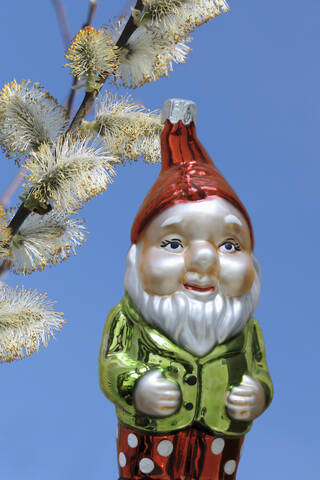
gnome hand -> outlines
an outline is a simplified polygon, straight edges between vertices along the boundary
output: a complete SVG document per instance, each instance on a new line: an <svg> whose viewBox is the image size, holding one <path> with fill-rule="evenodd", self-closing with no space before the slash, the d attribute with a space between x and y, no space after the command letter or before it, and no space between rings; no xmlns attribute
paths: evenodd
<svg viewBox="0 0 320 480"><path fill-rule="evenodd" d="M233 420L248 421L252 421L264 411L265 407L265 393L261 384L254 378L248 375L244 375L241 384L238 386L233 388L227 395L225 403L228 414Z"/></svg>
<svg viewBox="0 0 320 480"><path fill-rule="evenodd" d="M179 386L175 383L166 379L159 370L152 370L141 377L136 384L134 391L134 402L135 406L138 411L147 415L161 418L162 417L168 417L177 411L181 403L181 394Z"/></svg>

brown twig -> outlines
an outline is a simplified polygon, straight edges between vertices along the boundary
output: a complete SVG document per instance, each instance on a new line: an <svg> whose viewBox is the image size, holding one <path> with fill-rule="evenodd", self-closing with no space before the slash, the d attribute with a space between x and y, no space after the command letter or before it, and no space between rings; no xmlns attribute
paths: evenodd
<svg viewBox="0 0 320 480"><path fill-rule="evenodd" d="M88 17L86 23L83 25L82 29L83 28L92 24L94 14L98 6L98 4L96 0L89 0L90 5L89 10Z"/></svg>
<svg viewBox="0 0 320 480"><path fill-rule="evenodd" d="M99 90L94 92L86 92L84 99L77 112L66 133L73 133L79 129L82 121L90 110L103 85L109 76L105 75L101 80L101 85ZM20 227L31 212L22 203L19 207L16 213L9 224L13 235L17 232ZM130 17L119 39L116 44L119 47L123 47L127 42L130 37L137 28L131 16ZM142 0L137 0L135 7L137 9L142 10L143 6Z"/></svg>
<svg viewBox="0 0 320 480"><path fill-rule="evenodd" d="M86 92L84 99L72 121L68 129L67 133L72 133L78 130L81 126L82 121L87 115L91 109L95 100L99 94L101 90L109 75L105 73L105 75L101 77L101 85L99 89L92 92ZM120 48L124 46L127 42L130 37L137 28L135 24L132 16L131 15L121 34L116 44ZM143 6L142 0L137 0L135 7L137 9L142 10Z"/></svg>
<svg viewBox="0 0 320 480"><path fill-rule="evenodd" d="M22 180L25 173L25 170L22 168L17 174L12 181L5 191L0 200L0 205L4 206L2 207L7 207L9 203L12 196L18 187ZM7 259L0 265L0 281L5 273L10 269L12 263L11 260Z"/></svg>
<svg viewBox="0 0 320 480"><path fill-rule="evenodd" d="M65 10L61 0L52 0L56 11L61 31L66 47L68 47L71 41L70 31ZM11 198L16 190L20 184L26 171L22 168L17 174L14 178L10 185L9 185L0 199L0 205L6 207L9 203ZM86 21L92 21L92 16L96 8L96 2L90 2L91 7L89 11L88 20Z"/></svg>
<svg viewBox="0 0 320 480"><path fill-rule="evenodd" d="M73 104L76 94L76 86L78 85L78 81L77 77L74 77L72 86L70 94L66 104L66 110L68 118L71 114ZM95 1L89 0L89 5L90 3L89 10L87 20L82 26L82 29L92 24L94 14L98 6L97 2Z"/></svg>
<svg viewBox="0 0 320 480"><path fill-rule="evenodd" d="M11 198L16 190L20 184L25 174L25 171L23 167L17 174L7 188L0 199L0 203L3 207L7 207L9 203Z"/></svg>
<svg viewBox="0 0 320 480"><path fill-rule="evenodd" d="M76 131L81 125L82 121L91 108L94 101L104 84L102 84L98 92L90 95L86 93L83 101L71 124L68 129L68 133ZM19 229L28 216L30 215L31 211L24 206L22 202L8 226L11 229L12 235L16 234ZM66 31L66 16L59 0L53 0L59 14L59 18L61 19L61 26L67 46L70 44L70 37L68 29ZM117 43L117 46L123 46L129 38L136 28L132 20L132 17L130 17ZM97 6L97 2L93 1L90 1L90 7L87 21L82 28L92 23L93 16ZM0 266L0 278L10 269L12 262L7 258ZM143 5L141 0L137 0L136 8L142 9ZM20 175L23 176L22 170L19 174L19 182L20 180ZM107 74L102 82L105 83L107 76ZM4 195L6 195L8 188L7 190ZM66 34L68 31L68 37Z"/></svg>
<svg viewBox="0 0 320 480"><path fill-rule="evenodd" d="M61 31L64 41L66 48L70 45L71 41L71 36L69 27L66 14L65 9L61 1L62 0L52 0L53 3L57 14L60 26Z"/></svg>
<svg viewBox="0 0 320 480"><path fill-rule="evenodd" d="M11 267L12 263L12 261L8 259L7 259L3 261L3 262L0 266L0 281L3 281L1 280L6 273Z"/></svg>
<svg viewBox="0 0 320 480"><path fill-rule="evenodd" d="M66 47L68 47L71 41L70 29L68 25L66 13L63 5L60 0L52 0L57 14L62 34ZM6 207L9 203L11 198L16 190L20 184L26 172L23 167L17 174L9 185L0 199L0 205ZM90 2L91 7L89 11L88 20L86 21L91 21L93 13L96 9L96 2ZM19 218L24 216L19 214ZM1 274L1 266L0 268L0 276Z"/></svg>

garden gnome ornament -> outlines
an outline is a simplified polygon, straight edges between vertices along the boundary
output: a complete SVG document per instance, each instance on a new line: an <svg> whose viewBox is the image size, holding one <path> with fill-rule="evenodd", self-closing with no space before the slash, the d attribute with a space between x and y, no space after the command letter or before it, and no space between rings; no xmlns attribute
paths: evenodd
<svg viewBox="0 0 320 480"><path fill-rule="evenodd" d="M234 191L216 168L197 138L195 129L196 107L192 101L172 99L165 102L162 114L164 128L161 138L162 168L159 176L140 208L133 224L124 283L126 293L123 299L109 314L103 334L100 358L100 385L106 396L115 404L119 423L117 446L120 479L197 480L235 480L244 437L253 422L268 406L272 397L272 385L266 363L263 339L258 322L252 316L257 305L260 288L260 273L258 263L253 253L253 232L248 214Z"/></svg>

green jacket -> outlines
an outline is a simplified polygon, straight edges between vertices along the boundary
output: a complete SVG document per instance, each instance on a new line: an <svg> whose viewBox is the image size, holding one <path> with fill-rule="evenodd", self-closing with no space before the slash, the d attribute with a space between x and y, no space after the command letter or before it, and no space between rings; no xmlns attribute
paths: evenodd
<svg viewBox="0 0 320 480"><path fill-rule="evenodd" d="M111 310L104 329L100 353L99 370L101 388L107 397L115 404L118 418L125 424L138 429L156 432L167 432L185 427L197 420L218 434L233 435L242 435L250 429L252 423L232 420L227 414L224 402L226 392L240 384L244 374L249 374L258 380L264 388L266 396L266 408L272 399L272 384L266 363L263 337L257 321L251 318L242 332L225 343L217 346L203 357L198 357L178 346L157 329L147 323L135 307L130 298L126 295L118 305ZM156 418L147 416L136 411L133 401L133 392L136 381L144 374L153 369L159 369L166 378L178 383L181 389L182 401L180 409L174 414L166 418Z"/></svg>

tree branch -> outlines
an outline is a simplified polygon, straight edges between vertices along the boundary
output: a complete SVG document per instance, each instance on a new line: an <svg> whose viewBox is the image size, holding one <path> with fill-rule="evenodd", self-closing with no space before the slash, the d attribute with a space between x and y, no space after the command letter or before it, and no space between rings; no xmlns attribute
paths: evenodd
<svg viewBox="0 0 320 480"><path fill-rule="evenodd" d="M61 1L62 0L52 0L53 3L56 10L61 31L64 41L66 47L67 49L71 42L71 38L69 26L67 20L67 18L64 7Z"/></svg>
<svg viewBox="0 0 320 480"><path fill-rule="evenodd" d="M66 133L73 133L78 130L81 126L82 121L86 116L90 110L96 98L100 92L104 84L108 77L108 73L102 77L101 86L99 90L94 92L86 92L84 99L77 112ZM22 203L19 207L16 213L9 224L13 235L18 231L20 227L31 212ZM127 42L130 37L137 28L133 21L131 15L128 21L116 44L119 47L123 47ZM143 9L143 5L142 0L137 0L135 8L141 10ZM4 264L0 267L0 272L3 271Z"/></svg>
<svg viewBox="0 0 320 480"><path fill-rule="evenodd" d="M93 105L95 100L99 94L109 75L105 73L105 75L101 77L101 85L99 89L92 92L86 92L84 99L70 125L68 129L67 133L73 133L81 127L82 120L87 116ZM135 24L132 16L130 15L129 19L122 32L116 44L120 48L124 46L137 28ZM143 9L143 5L142 0L137 0L135 8L141 10Z"/></svg>
<svg viewBox="0 0 320 480"><path fill-rule="evenodd" d="M90 5L89 10L89 11L86 23L84 24L82 28L83 28L92 24L94 14L98 6L98 4L96 0L89 0Z"/></svg>
<svg viewBox="0 0 320 480"><path fill-rule="evenodd" d="M6 273L11 267L12 263L11 260L7 259L3 261L3 262L0 266L0 283L1 281L1 280Z"/></svg>
<svg viewBox="0 0 320 480"><path fill-rule="evenodd" d="M66 110L68 118L71 114L73 103L76 95L76 91L75 87L77 86L78 82L78 81L77 77L74 77L73 82L68 100L67 99ZM82 25L82 29L92 24L94 14L98 6L97 2L93 0L89 0L89 5L90 3L88 15L86 22Z"/></svg>
<svg viewBox="0 0 320 480"><path fill-rule="evenodd" d="M24 176L25 172L24 168L22 168L17 174L12 181L5 191L0 200L0 205L4 206L2 207L6 207L9 203L12 196L18 187Z"/></svg>

